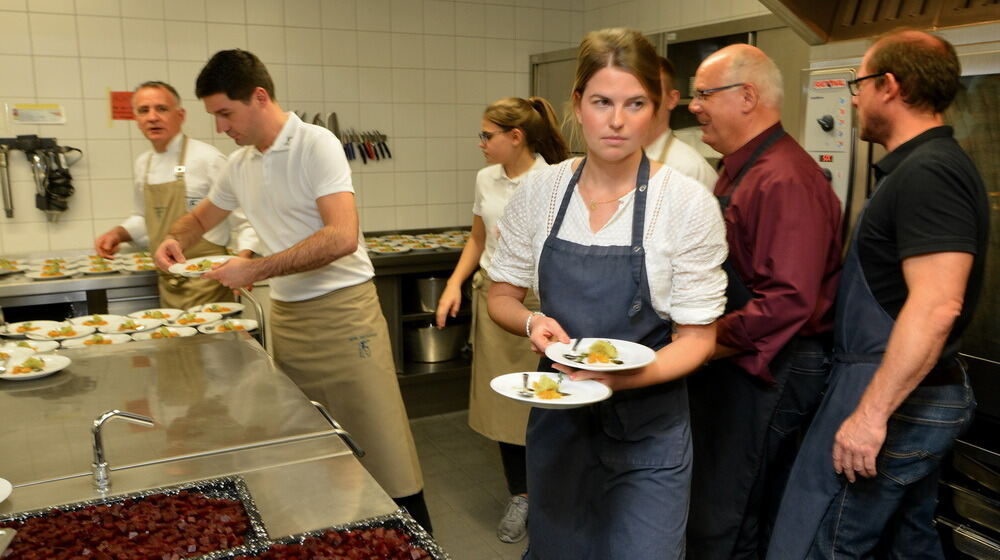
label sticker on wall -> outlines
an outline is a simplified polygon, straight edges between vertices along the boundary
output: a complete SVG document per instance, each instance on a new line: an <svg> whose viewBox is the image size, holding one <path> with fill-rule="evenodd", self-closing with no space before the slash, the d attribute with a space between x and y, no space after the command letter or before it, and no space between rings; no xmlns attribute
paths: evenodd
<svg viewBox="0 0 1000 560"><path fill-rule="evenodd" d="M134 116L132 104L132 98L133 92L129 91L110 91L111 112L112 120L134 120Z"/></svg>
<svg viewBox="0 0 1000 560"><path fill-rule="evenodd" d="M64 110L62 106L58 104L25 104L18 103L9 106L9 112L12 122L26 124L66 124L66 118Z"/></svg>

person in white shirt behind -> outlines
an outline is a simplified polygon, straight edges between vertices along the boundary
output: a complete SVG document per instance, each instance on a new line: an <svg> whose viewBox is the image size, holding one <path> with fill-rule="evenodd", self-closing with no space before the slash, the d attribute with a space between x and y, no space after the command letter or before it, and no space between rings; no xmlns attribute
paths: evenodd
<svg viewBox="0 0 1000 560"><path fill-rule="evenodd" d="M714 188L718 174L697 150L678 138L670 127L670 118L672 110L677 106L681 95L674 87L676 72L673 65L667 58L659 56L662 101L650 131L650 135L645 150L650 159L664 164L696 180L710 190Z"/></svg>
<svg viewBox="0 0 1000 560"><path fill-rule="evenodd" d="M134 163L134 212L120 224L98 237L94 243L95 251L104 258L113 258L123 242L132 242L138 246L156 248L166 235L169 225L203 200L226 161L225 156L212 145L187 137L181 130L186 114L176 89L166 82L148 81L138 86L131 97L138 128L150 142L152 149L141 154ZM196 304L234 300L233 292L216 281L204 279L184 278L162 273L159 279L160 300L163 307L186 309ZM241 256L250 256L258 243L255 233L241 213L235 213L228 220L207 232L187 256L226 254L226 247L232 240Z"/></svg>

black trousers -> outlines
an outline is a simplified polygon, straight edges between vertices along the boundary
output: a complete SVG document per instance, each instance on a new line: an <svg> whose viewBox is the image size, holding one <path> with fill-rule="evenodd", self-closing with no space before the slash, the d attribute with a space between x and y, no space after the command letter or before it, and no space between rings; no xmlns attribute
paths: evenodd
<svg viewBox="0 0 1000 560"><path fill-rule="evenodd" d="M500 450L501 458L508 489L511 495L527 494L526 451L526 446L511 444L503 442L498 442Z"/></svg>

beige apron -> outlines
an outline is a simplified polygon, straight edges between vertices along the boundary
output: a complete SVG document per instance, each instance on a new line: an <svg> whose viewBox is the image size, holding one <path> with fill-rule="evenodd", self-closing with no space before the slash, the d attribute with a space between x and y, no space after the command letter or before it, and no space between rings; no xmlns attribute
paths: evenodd
<svg viewBox="0 0 1000 560"><path fill-rule="evenodd" d="M396 375L387 327L373 281L341 289L319 297L299 302L271 301L271 338L275 362L310 399L322 402L367 453L360 461L390 496L398 498L415 494L423 488L422 474Z"/></svg>
<svg viewBox="0 0 1000 560"><path fill-rule="evenodd" d="M175 180L167 183L151 184L149 178L152 154L147 161L143 190L145 209L145 220L151 250L155 250L166 236L172 223L188 212L187 201L187 191L184 178L185 170L184 166L188 139L184 135L178 162L175 171ZM160 272L158 282L161 307L187 309L195 305L219 301L235 301L232 291L214 280L187 278ZM185 250L185 258L225 254L226 248L207 241L202 238L193 246Z"/></svg>
<svg viewBox="0 0 1000 560"><path fill-rule="evenodd" d="M491 379L502 374L525 371L536 371L540 356L534 353L527 338L511 334L492 321L487 310L487 295L492 282L481 268L473 277L473 358L470 388L469 425L476 431L492 440L519 445L525 445L525 433L530 407L499 395L490 388ZM538 310L540 304L533 291L529 290L524 302L529 309Z"/></svg>

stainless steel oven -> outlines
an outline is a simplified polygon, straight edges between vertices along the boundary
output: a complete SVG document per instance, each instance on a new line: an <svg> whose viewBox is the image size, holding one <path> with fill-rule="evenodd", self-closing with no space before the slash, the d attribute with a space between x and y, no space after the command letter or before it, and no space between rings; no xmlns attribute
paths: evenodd
<svg viewBox="0 0 1000 560"><path fill-rule="evenodd" d="M1000 22L935 31L955 45L963 67L962 90L945 116L957 139L974 160L989 192L991 228L986 276L974 320L963 337L963 351L978 404L975 420L969 432L960 438L942 473L938 522L949 557L1000 560L1000 374L1000 298L995 290L1000 286ZM874 185L870 164L885 155L882 147L859 141L845 81L851 79L870 40L853 40L811 46L809 69L803 70L805 116L801 138L804 146L830 174L834 187L846 209L845 232L849 232Z"/></svg>

